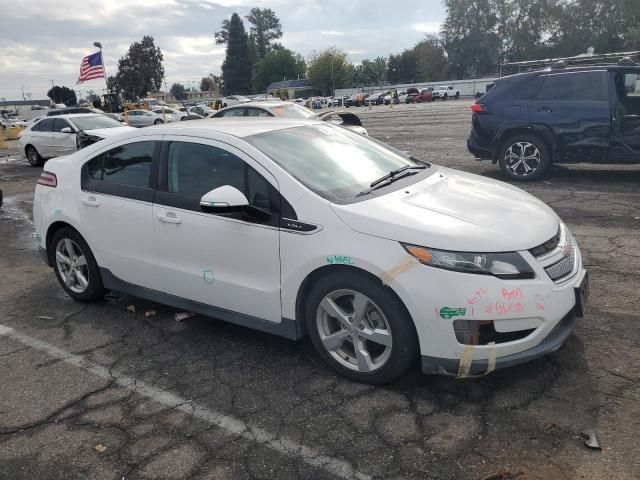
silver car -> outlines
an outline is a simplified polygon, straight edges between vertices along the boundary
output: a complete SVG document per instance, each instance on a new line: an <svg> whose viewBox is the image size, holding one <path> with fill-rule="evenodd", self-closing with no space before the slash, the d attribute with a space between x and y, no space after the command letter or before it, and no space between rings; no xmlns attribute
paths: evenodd
<svg viewBox="0 0 640 480"><path fill-rule="evenodd" d="M155 113L151 111L143 110L129 110L127 115L128 117L128 125L135 127L144 127L154 125L163 124L164 122L162 116Z"/></svg>

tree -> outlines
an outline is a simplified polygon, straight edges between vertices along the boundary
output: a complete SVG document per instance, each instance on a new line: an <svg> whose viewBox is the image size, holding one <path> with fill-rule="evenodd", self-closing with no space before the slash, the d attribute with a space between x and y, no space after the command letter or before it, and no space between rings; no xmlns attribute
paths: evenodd
<svg viewBox="0 0 640 480"><path fill-rule="evenodd" d="M100 102L100 98L98 94L94 93L96 92L92 90L88 90L87 95L87 100L92 103L95 103L96 101Z"/></svg>
<svg viewBox="0 0 640 480"><path fill-rule="evenodd" d="M123 93L126 99L131 100L146 97L149 92L154 91L158 91L161 87L164 76L163 57L161 50L155 46L153 37L149 36L144 36L141 42L135 42L130 45L128 53L119 59L118 65L118 69L115 80L117 89Z"/></svg>
<svg viewBox="0 0 640 480"><path fill-rule="evenodd" d="M223 92L226 95L233 93L242 94L246 94L251 92L251 86L252 64L249 55L249 46L248 37L242 21L237 13L234 13L230 20L223 21L221 32L216 32L216 43L226 43L226 56L222 66Z"/></svg>
<svg viewBox="0 0 640 480"><path fill-rule="evenodd" d="M498 19L496 13L496 0L443 0L447 11L447 17L443 25L442 31L445 48L448 54L451 73L456 77L473 76L478 76L495 73L500 59L501 43L498 33Z"/></svg>
<svg viewBox="0 0 640 480"><path fill-rule="evenodd" d="M245 17L252 26L250 28L250 41L256 46L258 58L263 59L267 53L273 46L272 41L282 37L282 27L279 19L273 10L269 9L252 8L249 14Z"/></svg>
<svg viewBox="0 0 640 480"><path fill-rule="evenodd" d="M413 54L417 61L416 66L418 81L436 81L446 79L448 75L448 60L446 56L440 40L436 35L427 35L425 39L417 43L413 48Z"/></svg>
<svg viewBox="0 0 640 480"><path fill-rule="evenodd" d="M173 83L170 89L170 93L173 95L176 100L185 100L187 97L185 86L179 83Z"/></svg>
<svg viewBox="0 0 640 480"><path fill-rule="evenodd" d="M201 79L200 88L201 91L219 91L220 87L220 77L212 74L209 75Z"/></svg>
<svg viewBox="0 0 640 480"><path fill-rule="evenodd" d="M264 92L269 84L286 79L295 79L305 76L306 66L304 59L298 54L285 48L279 48L274 50L269 51L262 60L258 61L254 67L253 78L253 87L256 92Z"/></svg>
<svg viewBox="0 0 640 480"><path fill-rule="evenodd" d="M62 103L68 106L73 106L77 105L77 97L75 91L64 86L54 86L47 92L47 96L56 103Z"/></svg>
<svg viewBox="0 0 640 480"><path fill-rule="evenodd" d="M333 88L342 88L348 86L349 82L352 78L353 66L346 60L346 54L335 47L331 47L323 52L313 52L310 57L308 63L308 77L313 86L325 94L329 93L333 93Z"/></svg>

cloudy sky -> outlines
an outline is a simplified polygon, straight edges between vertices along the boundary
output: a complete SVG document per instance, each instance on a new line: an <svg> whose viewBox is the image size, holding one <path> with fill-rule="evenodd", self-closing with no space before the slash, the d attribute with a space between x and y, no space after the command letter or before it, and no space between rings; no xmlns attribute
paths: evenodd
<svg viewBox="0 0 640 480"><path fill-rule="evenodd" d="M78 87L74 87L82 57L94 52L93 41L102 41L107 74L115 74L118 58L125 54L131 42L139 40L145 35L152 35L163 53L167 83L179 82L194 87L201 77L209 73L219 74L225 50L214 43L214 32L220 29L221 22L235 11L244 17L253 6L272 8L280 18L283 28L282 44L306 57L312 52L334 45L347 52L351 61L357 63L363 59L398 52L413 45L427 32L437 32L445 14L440 0L184 0L85 0L78 2L63 0L0 0L1 23L0 34L0 98L22 99L22 88L34 98L45 98L51 82L76 88L81 94L91 89L101 93L105 83L97 79Z"/></svg>

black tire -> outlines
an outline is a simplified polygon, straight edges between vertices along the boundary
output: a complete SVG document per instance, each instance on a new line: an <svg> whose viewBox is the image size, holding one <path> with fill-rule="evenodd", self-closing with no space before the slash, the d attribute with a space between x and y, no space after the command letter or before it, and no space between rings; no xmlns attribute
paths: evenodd
<svg viewBox="0 0 640 480"><path fill-rule="evenodd" d="M158 119L154 121L154 125L158 125L164 123L163 120L159 119Z"/></svg>
<svg viewBox="0 0 640 480"><path fill-rule="evenodd" d="M355 381L371 384L382 384L391 382L407 371L417 358L418 346L417 335L411 317L389 287L385 287L380 280L356 271L350 272L344 270L335 275L328 275L320 279L312 288L307 298L304 312L307 331L314 346L325 362L338 373ZM341 289L352 290L365 295L380 309L386 318L392 334L391 352L386 361L377 369L372 372L360 372L344 366L331 356L321 341L317 323L317 314L320 303L326 295Z"/></svg>
<svg viewBox="0 0 640 480"><path fill-rule="evenodd" d="M25 154L29 163L33 167L39 167L44 164L44 160L37 151L35 147L31 145L28 145L25 150Z"/></svg>
<svg viewBox="0 0 640 480"><path fill-rule="evenodd" d="M60 284L67 294L75 300L82 303L92 302L103 298L106 291L104 288L99 268L95 259L88 245L81 235L75 230L69 227L65 227L56 231L52 238L47 250L57 278ZM66 239L71 240L75 245L74 249L85 256L86 264L86 269L88 272L88 286L81 292L74 291L65 283L56 260L56 248L61 241L65 241Z"/></svg>
<svg viewBox="0 0 640 480"><path fill-rule="evenodd" d="M442 98L443 98L443 101L446 101L448 99L448 95L449 94L445 93Z"/></svg>
<svg viewBox="0 0 640 480"><path fill-rule="evenodd" d="M552 156L551 151L547 143L537 136L524 133L515 135L507 139L502 145L499 151L498 162L501 169L504 175L513 180L522 181L533 181L542 179L551 170L552 164ZM527 173L525 168L514 167L512 161L510 166L506 158L511 148L511 153L518 153L524 150L524 154L534 154L534 147L539 153L539 162L532 172ZM528 168L532 168L530 164L526 163ZM526 146L530 144L533 148ZM520 175L516 172L522 172Z"/></svg>
<svg viewBox="0 0 640 480"><path fill-rule="evenodd" d="M455 97L456 100L458 100L460 96L460 93L458 92L456 92Z"/></svg>

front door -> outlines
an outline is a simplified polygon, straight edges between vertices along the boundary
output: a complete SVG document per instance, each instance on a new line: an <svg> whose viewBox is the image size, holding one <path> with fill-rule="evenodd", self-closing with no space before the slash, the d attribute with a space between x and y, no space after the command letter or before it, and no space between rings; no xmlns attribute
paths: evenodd
<svg viewBox="0 0 640 480"><path fill-rule="evenodd" d="M78 226L93 252L99 265L120 281L155 290L161 290L163 285L159 272L157 252L155 242L152 206L157 180L157 168L154 163L159 154L162 136L152 136L140 141L125 140L120 144L102 151L84 164L81 171L81 189L77 202L80 220Z"/></svg>
<svg viewBox="0 0 640 480"><path fill-rule="evenodd" d="M550 73L542 76L543 82L536 98L530 103L529 116L531 124L546 129L551 129L557 145L556 153L558 161L579 162L599 162L605 160L609 151L611 127L611 111L607 88L607 71L564 72Z"/></svg>
<svg viewBox="0 0 640 480"><path fill-rule="evenodd" d="M224 143L189 137L165 137L158 190L154 203L153 212L160 263L166 292L184 298L244 315L274 322L281 322L279 222L280 203L276 180L271 174L241 151ZM222 215L203 212L200 207L200 199L206 192L228 184L244 193L250 204L269 212L273 216L267 221L259 221L242 214Z"/></svg>
<svg viewBox="0 0 640 480"><path fill-rule="evenodd" d="M51 135L51 145L56 157L69 155L77 151L76 135L75 130L65 118L55 118ZM69 128L73 131L69 133L63 133L61 129Z"/></svg>

